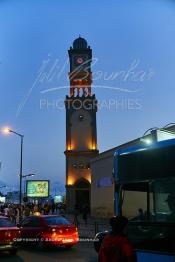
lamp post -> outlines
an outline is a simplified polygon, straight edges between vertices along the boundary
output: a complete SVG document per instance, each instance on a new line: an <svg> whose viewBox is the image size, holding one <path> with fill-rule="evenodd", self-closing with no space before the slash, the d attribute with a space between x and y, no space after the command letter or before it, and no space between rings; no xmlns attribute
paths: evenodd
<svg viewBox="0 0 175 262"><path fill-rule="evenodd" d="M24 135L20 134L21 133L16 132L9 128L5 128L4 127L3 132L7 134L10 133L12 133L20 137L20 171L19 175L20 179L20 186L19 201L20 206L21 207L22 197L22 182L23 174L22 176L23 168L23 143ZM20 217L21 217L21 208L20 207Z"/></svg>

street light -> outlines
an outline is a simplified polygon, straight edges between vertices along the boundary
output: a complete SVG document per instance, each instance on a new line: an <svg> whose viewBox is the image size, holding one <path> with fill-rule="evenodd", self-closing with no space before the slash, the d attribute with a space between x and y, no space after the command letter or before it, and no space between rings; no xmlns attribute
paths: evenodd
<svg viewBox="0 0 175 262"><path fill-rule="evenodd" d="M20 142L21 140L20 147L20 171L19 175L20 179L20 188L19 203L21 207L22 197L22 182L23 174L22 176L23 166L23 143L24 135L23 135L19 133L14 131L8 127L5 127L2 131L4 132L2 133L9 134L7 133L12 133L20 137ZM20 218L21 216L21 208L20 210Z"/></svg>
<svg viewBox="0 0 175 262"><path fill-rule="evenodd" d="M29 174L27 175L23 175L22 177L24 178L32 176L35 176L35 174Z"/></svg>
<svg viewBox="0 0 175 262"><path fill-rule="evenodd" d="M148 145L151 145L153 142L154 141L150 138L142 138L144 137L140 138L140 142L142 142Z"/></svg>
<svg viewBox="0 0 175 262"><path fill-rule="evenodd" d="M23 188L24 192L25 194L26 188L25 190L26 178L28 177L32 177L36 175L37 174L30 174L26 175L23 175L22 178L25 178L24 189Z"/></svg>
<svg viewBox="0 0 175 262"><path fill-rule="evenodd" d="M147 129L144 133L140 139L140 143L141 142L145 144L150 145L154 142L154 138L153 133L160 128L156 127L153 127L148 129ZM149 135L146 134L149 133Z"/></svg>

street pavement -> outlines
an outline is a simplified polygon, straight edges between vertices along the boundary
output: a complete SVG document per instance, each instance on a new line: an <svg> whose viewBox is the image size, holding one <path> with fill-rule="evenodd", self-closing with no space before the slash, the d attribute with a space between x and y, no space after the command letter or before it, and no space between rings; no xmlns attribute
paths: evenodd
<svg viewBox="0 0 175 262"><path fill-rule="evenodd" d="M49 249L44 251L40 251L35 248L20 248L16 256L10 255L7 253L5 254L1 253L0 256L0 261L3 262L71 262L97 262L97 255L93 247L93 242L82 242L69 250L64 249L66 248L54 249Z"/></svg>

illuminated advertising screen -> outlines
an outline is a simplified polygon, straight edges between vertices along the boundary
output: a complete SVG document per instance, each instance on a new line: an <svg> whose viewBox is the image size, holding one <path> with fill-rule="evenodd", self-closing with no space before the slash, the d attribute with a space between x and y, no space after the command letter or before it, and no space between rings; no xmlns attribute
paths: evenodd
<svg viewBox="0 0 175 262"><path fill-rule="evenodd" d="M47 180L28 180L27 183L26 187L27 189L27 197L35 197L33 198L40 197L48 197L49 195L49 181Z"/></svg>
<svg viewBox="0 0 175 262"><path fill-rule="evenodd" d="M0 195L0 203L5 203L6 198L5 197L1 197Z"/></svg>
<svg viewBox="0 0 175 262"><path fill-rule="evenodd" d="M55 196L54 197L54 202L55 204L60 203L64 202L63 201L63 196L59 195Z"/></svg>

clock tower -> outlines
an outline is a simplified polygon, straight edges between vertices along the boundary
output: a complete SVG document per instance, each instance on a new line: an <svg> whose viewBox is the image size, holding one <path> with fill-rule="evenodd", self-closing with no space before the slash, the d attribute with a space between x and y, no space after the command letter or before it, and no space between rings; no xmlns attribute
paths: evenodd
<svg viewBox="0 0 175 262"><path fill-rule="evenodd" d="M90 207L90 197L91 179L90 160L98 155L97 142L96 120L97 104L96 95L91 93L92 75L91 69L92 55L92 50L84 38L79 37L73 42L73 46L68 50L70 65L69 79L70 83L70 95L66 97L65 103L66 111L66 149L65 153L66 159L66 197L68 212L74 211L75 205L81 210L85 205Z"/></svg>

